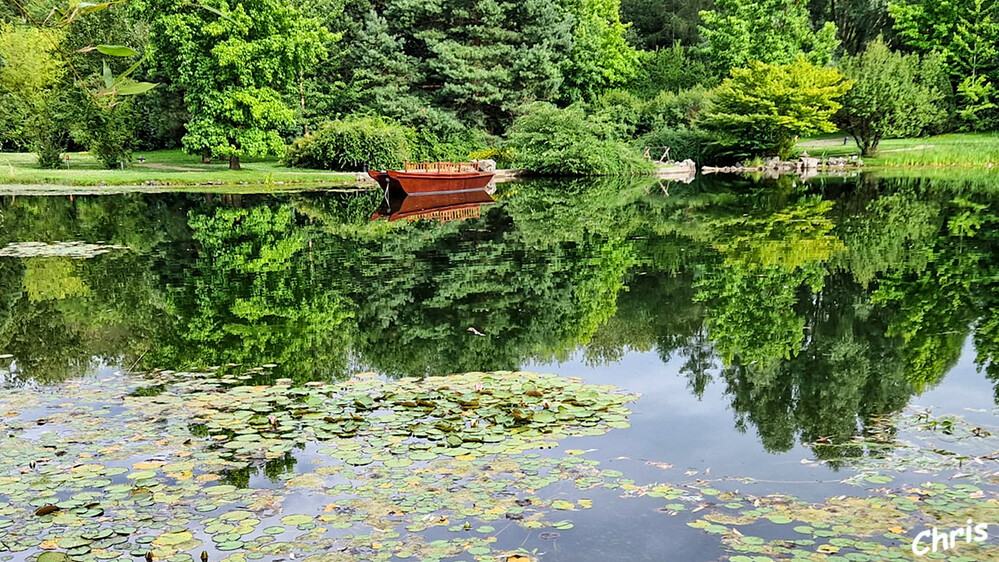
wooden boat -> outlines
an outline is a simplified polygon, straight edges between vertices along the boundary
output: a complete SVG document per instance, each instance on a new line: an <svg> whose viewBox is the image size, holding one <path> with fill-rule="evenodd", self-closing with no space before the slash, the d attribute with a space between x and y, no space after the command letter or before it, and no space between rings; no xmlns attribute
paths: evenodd
<svg viewBox="0 0 999 562"><path fill-rule="evenodd" d="M405 220L410 222L418 220L436 220L441 223L481 217L481 207L495 202L487 192L481 189L456 191L440 193L408 196L390 189L389 195L372 215L371 220L376 220L386 218L390 221Z"/></svg>
<svg viewBox="0 0 999 562"><path fill-rule="evenodd" d="M379 171L369 170L368 174L385 190L395 187L410 195L419 194L432 194L459 191L480 190L485 188L494 176L494 172L480 171L478 162L406 162L403 170L395 170Z"/></svg>

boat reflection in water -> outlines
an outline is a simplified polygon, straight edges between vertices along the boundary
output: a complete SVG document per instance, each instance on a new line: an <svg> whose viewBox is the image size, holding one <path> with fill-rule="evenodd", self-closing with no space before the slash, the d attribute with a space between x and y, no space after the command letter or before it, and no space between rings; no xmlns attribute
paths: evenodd
<svg viewBox="0 0 999 562"><path fill-rule="evenodd" d="M481 217L481 207L495 202L489 193L482 189L455 191L443 191L422 195L407 195L400 190L389 189L382 203L372 216L371 221L386 218L390 221L405 220L410 222L420 220L435 220L441 223Z"/></svg>

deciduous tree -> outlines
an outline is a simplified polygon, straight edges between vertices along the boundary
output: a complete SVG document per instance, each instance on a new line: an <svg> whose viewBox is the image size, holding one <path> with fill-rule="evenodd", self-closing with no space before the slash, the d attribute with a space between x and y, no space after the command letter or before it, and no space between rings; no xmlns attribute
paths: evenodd
<svg viewBox="0 0 999 562"><path fill-rule="evenodd" d="M867 49L859 55L842 57L839 66L841 72L855 84L841 99L843 106L833 119L842 129L850 133L864 156L875 156L881 138L890 137L917 136L925 131L927 127L944 119L946 115L940 105L943 95L935 85L926 81L922 72L923 62L917 54L907 55L892 51L879 39L868 45Z"/></svg>
<svg viewBox="0 0 999 562"><path fill-rule="evenodd" d="M0 142L5 138L27 140L30 149L38 154L38 163L44 167L54 167L60 164L60 156L68 141L68 130L64 124L66 111L65 92L61 90L62 80L68 70L56 47L63 36L58 30L44 30L29 26L15 26L11 24L0 24L0 131Z"/></svg>
<svg viewBox="0 0 999 562"><path fill-rule="evenodd" d="M798 136L836 130L830 119L841 106L838 101L850 88L853 82L847 80L834 68L817 67L800 55L793 64L775 65L754 61L746 68L733 69L730 76L715 90L712 108L701 114L699 125L714 135L713 147L721 154L732 157L761 156L777 156L786 158L790 153Z"/></svg>
<svg viewBox="0 0 999 562"><path fill-rule="evenodd" d="M835 25L827 21L818 30L814 29L806 6L794 0L717 0L714 10L700 12L704 25L699 28L706 43L705 53L719 75L723 75L731 69L745 67L750 60L774 64L791 64L802 52L810 62L821 65L829 61L838 44Z"/></svg>
<svg viewBox="0 0 999 562"><path fill-rule="evenodd" d="M284 97L297 90L301 71L319 60L334 37L317 20L303 16L292 4L278 0L210 0L196 5L176 0L150 0L150 7L158 14L153 23L151 37L156 60L175 83L185 88L184 98L191 117L182 143L188 153L229 158L231 169L240 169L240 156L257 156L281 153L284 145L280 133L294 122L294 111Z"/></svg>

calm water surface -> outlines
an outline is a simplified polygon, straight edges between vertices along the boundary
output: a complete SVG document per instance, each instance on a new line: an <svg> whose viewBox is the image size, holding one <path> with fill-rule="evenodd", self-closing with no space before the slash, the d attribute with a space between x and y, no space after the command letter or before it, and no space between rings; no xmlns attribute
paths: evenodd
<svg viewBox="0 0 999 562"><path fill-rule="evenodd" d="M690 185L626 184L611 181L535 182L501 185L495 202L448 221L370 221L381 194L304 193L272 195L150 194L0 198L0 381L8 388L44 388L129 371L273 365L257 382L335 380L366 370L389 379L476 371L517 370L551 373L638 393L627 428L568 440L542 456L583 449L605 469L619 470L637 485L703 479L723 490L793 494L810 502L864 490L841 482L857 473L853 460L864 447L821 447L816 442L843 445L862 437L874 418L930 408L934 415L956 415L981 428L996 427L999 337L999 199L995 181L863 178L701 181ZM568 513L574 525L552 537L514 527L497 534L497 547L526 549L547 560L716 560L733 555L717 536L686 525L697 516L667 516L662 497L623 498L622 490L598 488L582 495L571 486L556 483L545 495L592 498L595 507ZM956 471L898 472L893 485L950 480ZM307 446L285 470L302 475L314 469L317 449ZM318 514L328 499L307 494L294 498L294 510ZM252 487L281 486L261 471L242 484ZM37 549L4 554L0 559L31 560ZM426 539L449 538L446 529L430 529ZM909 544L896 539L901 554Z"/></svg>

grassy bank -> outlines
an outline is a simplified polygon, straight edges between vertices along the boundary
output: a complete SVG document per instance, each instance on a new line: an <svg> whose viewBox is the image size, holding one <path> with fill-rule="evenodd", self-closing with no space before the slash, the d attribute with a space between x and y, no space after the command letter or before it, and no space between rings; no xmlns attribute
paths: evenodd
<svg viewBox="0 0 999 562"><path fill-rule="evenodd" d="M999 165L999 133L966 133L964 134L952 134L906 139L884 139L879 145L878 155L873 158L865 158L865 167L975 166ZM852 138L844 145L843 140L845 135L841 133L805 139L797 144L795 154L806 152L811 156L828 157L859 155L859 151Z"/></svg>
<svg viewBox="0 0 999 562"><path fill-rule="evenodd" d="M134 161L123 170L108 170L87 153L69 153L68 168L56 169L42 169L37 166L35 155L23 153L0 153L0 184L35 184L92 186L139 185L151 183L174 186L197 185L243 185L266 184L273 185L315 183L343 185L355 183L356 173L329 172L281 167L276 158L243 160L242 170L230 171L226 162L202 164L199 158L187 155L178 150L135 153L145 158L145 162Z"/></svg>

